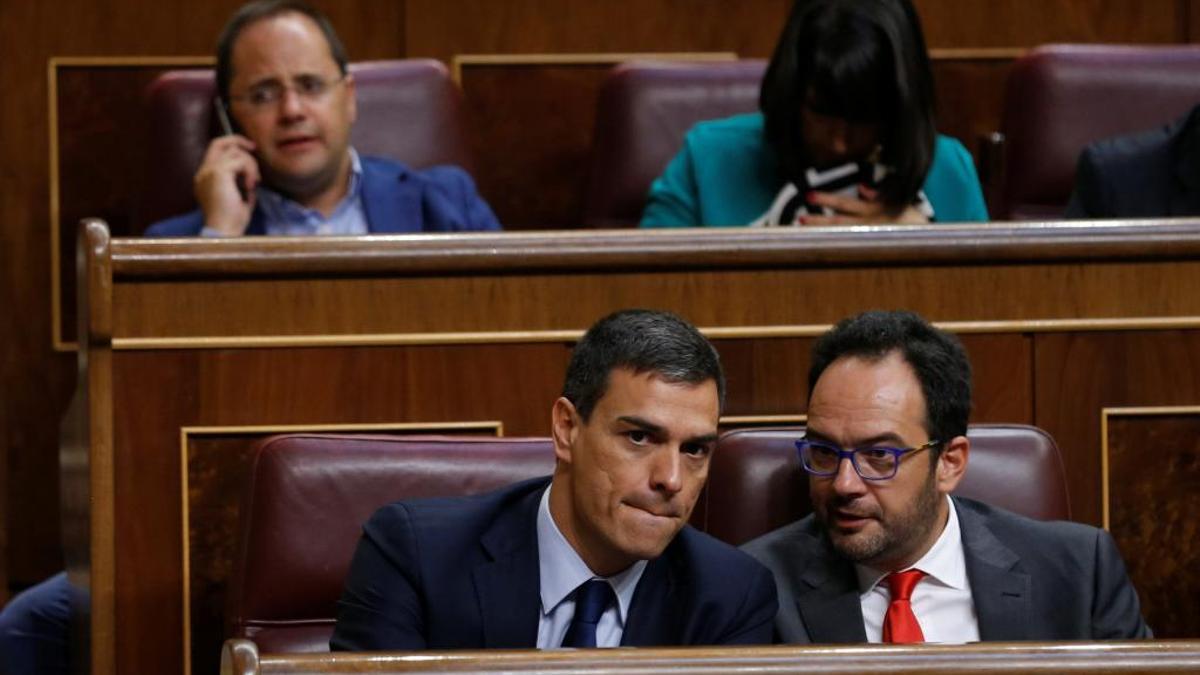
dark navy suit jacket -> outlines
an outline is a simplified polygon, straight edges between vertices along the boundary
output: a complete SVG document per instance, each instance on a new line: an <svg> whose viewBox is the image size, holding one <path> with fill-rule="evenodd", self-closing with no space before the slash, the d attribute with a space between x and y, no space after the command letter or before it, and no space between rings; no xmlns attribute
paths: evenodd
<svg viewBox="0 0 1200 675"><path fill-rule="evenodd" d="M430 649L535 648L541 611L536 514L548 477L525 481L482 496L397 502L382 508L365 524L339 605L331 649L348 651ZM649 562L635 590L621 641L626 646L769 644L777 606L771 573L744 553L686 526L659 557Z"/></svg>
<svg viewBox="0 0 1200 675"><path fill-rule="evenodd" d="M372 234L498 230L500 226L487 203L479 196L469 175L460 168L452 166L437 166L418 171L392 160L375 157L362 157L362 199L369 230ZM203 228L203 212L197 210L152 224L145 232L145 236L175 237L198 236ZM264 235L265 231L262 210L256 207L246 231L246 235Z"/></svg>
<svg viewBox="0 0 1200 675"><path fill-rule="evenodd" d="M1077 523L1037 521L975 501L956 497L953 502L958 514L966 567L982 641L1146 639L1152 635L1141 615L1139 601L1111 536L1103 530ZM772 569L778 586L780 609L776 622L776 639L790 643L866 643L857 576L853 564L835 552L815 518L811 515L743 545L743 549Z"/></svg>
<svg viewBox="0 0 1200 675"><path fill-rule="evenodd" d="M1074 191L1066 211L1066 218L1147 218L1193 216L1200 215L1200 105L1185 118L1159 129L1097 142L1090 145L1082 152L1077 165Z"/></svg>

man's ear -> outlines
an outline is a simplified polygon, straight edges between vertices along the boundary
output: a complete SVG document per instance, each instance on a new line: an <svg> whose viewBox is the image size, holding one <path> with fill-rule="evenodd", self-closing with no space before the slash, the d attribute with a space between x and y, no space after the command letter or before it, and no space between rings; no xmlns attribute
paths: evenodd
<svg viewBox="0 0 1200 675"><path fill-rule="evenodd" d="M947 494L954 491L966 472L969 456L970 444L967 436L958 436L945 443L938 459L937 475L938 491Z"/></svg>
<svg viewBox="0 0 1200 675"><path fill-rule="evenodd" d="M582 420L573 404L564 397L559 397L552 406L552 414L551 427L556 459L561 462L569 464L572 458L572 452L582 424Z"/></svg>

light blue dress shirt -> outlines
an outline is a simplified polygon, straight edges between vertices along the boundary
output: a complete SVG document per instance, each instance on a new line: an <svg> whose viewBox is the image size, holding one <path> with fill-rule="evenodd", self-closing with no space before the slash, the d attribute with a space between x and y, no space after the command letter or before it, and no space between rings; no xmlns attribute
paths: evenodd
<svg viewBox="0 0 1200 675"><path fill-rule="evenodd" d="M261 184L255 189L258 206L263 216L266 235L279 236L339 235L344 236L367 235L369 230L362 199L362 164L357 152L351 147L351 171L347 193L327 218L317 209L308 208ZM202 236L210 237L223 236L207 227L201 231Z"/></svg>
<svg viewBox="0 0 1200 675"><path fill-rule="evenodd" d="M572 593L583 583L594 578L604 579L611 585L618 602L605 611L596 627L597 647L618 647L620 643L634 593L647 564L645 560L636 562L624 571L606 578L595 575L562 534L555 523L549 509L549 498L551 487L547 487L541 498L536 522L539 563L541 607L536 647L543 649L560 647L574 615L575 603Z"/></svg>

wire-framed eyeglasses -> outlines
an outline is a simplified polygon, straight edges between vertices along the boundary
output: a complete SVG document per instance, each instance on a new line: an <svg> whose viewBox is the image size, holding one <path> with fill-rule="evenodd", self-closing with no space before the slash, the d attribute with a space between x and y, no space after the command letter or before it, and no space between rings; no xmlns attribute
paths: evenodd
<svg viewBox="0 0 1200 675"><path fill-rule="evenodd" d="M804 469L812 475L826 477L837 475L842 459L848 459L859 476L865 480L878 481L893 478L897 473L901 456L922 451L939 445L941 441L933 440L919 446L908 448L900 448L881 446L874 446L845 450L835 444L804 439L795 442Z"/></svg>
<svg viewBox="0 0 1200 675"><path fill-rule="evenodd" d="M343 74L333 79L327 79L318 75L305 74L295 77L290 85L275 81L264 82L252 87L244 93L230 96L230 100L244 103L254 109L263 109L273 106L282 100L287 91L292 91L301 99L311 102L320 100L335 86L345 81L349 75Z"/></svg>

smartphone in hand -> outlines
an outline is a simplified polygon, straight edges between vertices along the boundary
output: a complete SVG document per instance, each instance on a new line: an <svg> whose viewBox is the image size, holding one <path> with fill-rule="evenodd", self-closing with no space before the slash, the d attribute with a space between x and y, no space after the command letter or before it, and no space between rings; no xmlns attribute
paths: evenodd
<svg viewBox="0 0 1200 675"><path fill-rule="evenodd" d="M234 135L233 127L226 108L220 96L218 96L213 99L214 110L224 136ZM236 184L243 203L249 203L249 195L245 183L244 176L239 174L236 178Z"/></svg>

